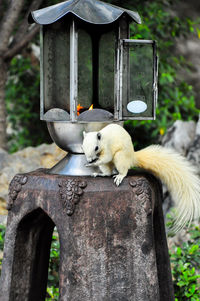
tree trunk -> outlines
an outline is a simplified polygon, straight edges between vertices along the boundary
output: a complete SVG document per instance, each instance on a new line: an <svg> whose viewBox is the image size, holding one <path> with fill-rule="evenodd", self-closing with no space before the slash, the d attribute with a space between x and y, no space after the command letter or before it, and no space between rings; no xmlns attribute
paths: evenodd
<svg viewBox="0 0 200 301"><path fill-rule="evenodd" d="M7 150L7 146L6 127L6 113L5 96L5 89L7 74L7 68L6 64L2 58L0 58L0 148L2 148L5 150Z"/></svg>

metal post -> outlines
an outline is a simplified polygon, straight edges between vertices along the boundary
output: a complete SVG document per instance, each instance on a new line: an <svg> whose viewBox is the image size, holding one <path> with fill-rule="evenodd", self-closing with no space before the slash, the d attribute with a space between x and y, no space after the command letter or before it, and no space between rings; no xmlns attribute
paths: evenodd
<svg viewBox="0 0 200 301"><path fill-rule="evenodd" d="M73 18L70 28L70 113L71 121L74 122L77 120L77 106L78 88L78 31L77 33L76 25L74 20Z"/></svg>

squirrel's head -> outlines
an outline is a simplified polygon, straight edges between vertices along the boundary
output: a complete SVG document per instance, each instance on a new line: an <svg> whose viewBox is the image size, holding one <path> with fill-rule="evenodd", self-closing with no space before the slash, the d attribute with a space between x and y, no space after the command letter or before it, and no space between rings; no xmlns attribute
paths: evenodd
<svg viewBox="0 0 200 301"><path fill-rule="evenodd" d="M101 148L100 144L101 140L101 133L99 132L88 132L90 133L83 132L84 139L83 140L82 148L85 154L87 161L91 164L96 162L99 158L101 152Z"/></svg>

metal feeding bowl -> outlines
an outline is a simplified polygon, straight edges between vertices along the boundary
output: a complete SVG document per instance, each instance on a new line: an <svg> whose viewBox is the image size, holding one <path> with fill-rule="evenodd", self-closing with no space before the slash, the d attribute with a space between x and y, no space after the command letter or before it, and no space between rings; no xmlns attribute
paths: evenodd
<svg viewBox="0 0 200 301"><path fill-rule="evenodd" d="M47 122L47 126L51 137L54 142L62 149L68 152L75 153L83 153L81 146L83 141L83 131L88 132L95 131L99 131L109 123L111 123L113 119L113 115L109 112L101 109L94 109L85 111L78 116L78 122L75 123L62 121L55 121Z"/></svg>
<svg viewBox="0 0 200 301"><path fill-rule="evenodd" d="M57 145L59 147L65 151L69 152L67 156L59 162L51 169L50 168L50 173L69 175L91 175L92 173L97 171L97 169L93 167L86 167L86 159L82 149L83 137L83 132L99 131L107 125L113 122L113 114L107 111L100 109L94 109L85 111L78 116L78 122L75 123L62 121L47 121L48 130L52 139ZM118 125L123 123L118 121Z"/></svg>

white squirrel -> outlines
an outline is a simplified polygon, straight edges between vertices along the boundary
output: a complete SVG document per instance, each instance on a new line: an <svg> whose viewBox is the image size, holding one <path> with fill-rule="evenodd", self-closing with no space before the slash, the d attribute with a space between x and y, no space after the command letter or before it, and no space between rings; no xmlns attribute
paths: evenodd
<svg viewBox="0 0 200 301"><path fill-rule="evenodd" d="M131 167L137 167L142 168L151 172L161 180L165 184L166 184L176 205L177 213L176 220L173 229L177 231L183 228L187 223L191 223L192 220L200 217L200 180L194 167L183 157L171 149L163 147L159 145L152 145L141 150L135 152L131 138L127 131L122 126L115 124L109 124L98 132L83 133L84 137L82 147L86 157L89 166L98 166L101 172L102 173L94 173L93 176L112 176L114 168L118 171L118 174L113 176L115 184L119 186Z"/></svg>

